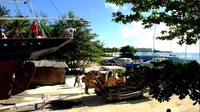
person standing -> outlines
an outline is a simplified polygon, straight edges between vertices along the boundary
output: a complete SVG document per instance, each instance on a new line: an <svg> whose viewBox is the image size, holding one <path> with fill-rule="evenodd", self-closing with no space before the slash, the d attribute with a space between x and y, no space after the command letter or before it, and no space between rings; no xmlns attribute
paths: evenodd
<svg viewBox="0 0 200 112"><path fill-rule="evenodd" d="M33 38L37 38L38 30L38 24L37 26L36 20L32 23L31 28L31 37Z"/></svg>
<svg viewBox="0 0 200 112"><path fill-rule="evenodd" d="M4 39L7 38L5 34L3 32L1 28L0 31L0 39Z"/></svg>
<svg viewBox="0 0 200 112"><path fill-rule="evenodd" d="M73 37L74 36L74 32L77 30L74 28L68 28L64 30L63 36L66 37Z"/></svg>
<svg viewBox="0 0 200 112"><path fill-rule="evenodd" d="M77 82L78 86L78 87L82 87L81 80L81 73L80 73L76 75L75 80L74 86L75 88Z"/></svg>

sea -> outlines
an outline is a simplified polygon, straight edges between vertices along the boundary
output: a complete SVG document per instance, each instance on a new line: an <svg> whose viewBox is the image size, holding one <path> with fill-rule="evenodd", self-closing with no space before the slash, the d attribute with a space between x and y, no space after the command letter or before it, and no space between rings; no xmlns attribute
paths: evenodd
<svg viewBox="0 0 200 112"><path fill-rule="evenodd" d="M199 62L200 62L200 53L173 53L174 55L180 58L183 58L191 60L195 60Z"/></svg>
<svg viewBox="0 0 200 112"><path fill-rule="evenodd" d="M181 53L167 52L158 52L153 54L152 52L137 52L136 55L141 55L146 56L150 55L159 56L165 56L163 57L167 56L166 57L170 56L177 57L182 59L193 60L200 62L200 53Z"/></svg>

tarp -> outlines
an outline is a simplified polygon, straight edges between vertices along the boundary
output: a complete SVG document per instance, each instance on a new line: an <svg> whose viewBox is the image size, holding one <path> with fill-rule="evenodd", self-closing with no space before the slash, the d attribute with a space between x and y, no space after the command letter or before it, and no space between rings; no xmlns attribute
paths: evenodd
<svg viewBox="0 0 200 112"><path fill-rule="evenodd" d="M66 63L63 61L59 61L45 60L42 60L38 61L32 61L35 65L37 67L48 67L61 68L67 68L68 67Z"/></svg>

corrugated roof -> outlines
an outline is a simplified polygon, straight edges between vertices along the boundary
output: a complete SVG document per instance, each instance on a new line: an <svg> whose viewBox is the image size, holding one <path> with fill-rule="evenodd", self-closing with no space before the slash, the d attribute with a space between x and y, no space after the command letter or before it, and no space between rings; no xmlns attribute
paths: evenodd
<svg viewBox="0 0 200 112"><path fill-rule="evenodd" d="M66 63L63 61L59 61L45 60L42 60L38 61L30 61L34 63L36 67L51 67L60 68L64 68L68 67Z"/></svg>

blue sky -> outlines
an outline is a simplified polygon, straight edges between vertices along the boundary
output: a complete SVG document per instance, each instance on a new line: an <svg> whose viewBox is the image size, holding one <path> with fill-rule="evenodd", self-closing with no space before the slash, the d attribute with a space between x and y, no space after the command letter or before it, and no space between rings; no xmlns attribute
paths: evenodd
<svg viewBox="0 0 200 112"><path fill-rule="evenodd" d="M74 12L76 16L83 18L87 20L91 23L91 27L93 30L93 32L100 36L95 39L102 41L106 48L107 47L119 47L127 45L129 45L140 48L142 47L147 48L152 48L153 44L154 30L154 28L148 29L143 29L143 27L140 22L133 22L129 24L125 25L119 23L115 23L111 21L112 19L112 12L114 12L118 10L120 10L124 12L129 13L128 7L119 7L115 5L105 3L105 0L31 0L32 2L33 7L38 13L41 12L46 14L50 17L59 17L60 15L53 6L50 1L54 1L53 2L56 6L62 15L66 14L70 11ZM177 40L169 41L164 41L156 40L155 43L155 48L159 50L171 51L178 52L184 52L185 50L185 45L181 47L181 46L177 45ZM28 5L17 5L24 14L30 15L30 13ZM188 52L199 52L199 48L197 44L192 46L188 46L187 49ZM163 24L156 26L156 35L160 35L161 28L162 29L167 29L167 27ZM15 7L12 3L12 5L7 5L11 10L14 14L16 11ZM26 1L24 0L17 0L20 1Z"/></svg>

